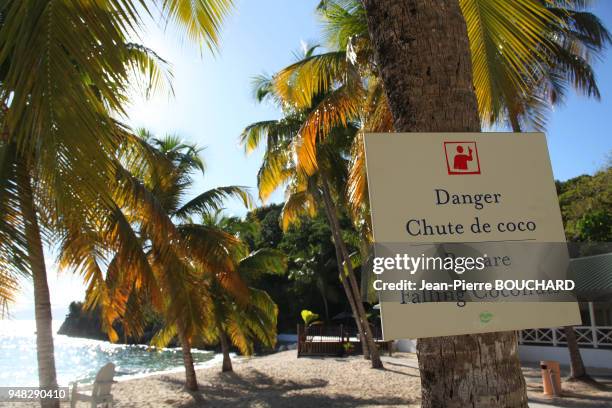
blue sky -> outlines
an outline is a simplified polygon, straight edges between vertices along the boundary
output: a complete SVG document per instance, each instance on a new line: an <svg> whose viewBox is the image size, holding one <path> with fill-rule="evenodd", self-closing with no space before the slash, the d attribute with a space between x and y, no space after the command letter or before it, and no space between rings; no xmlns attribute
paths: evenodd
<svg viewBox="0 0 612 408"><path fill-rule="evenodd" d="M252 77L262 73L274 73L292 61L292 53L300 48L301 43L318 41L320 27L314 11L319 0L264 0L252 1L242 0L237 2L235 10L224 26L220 50L216 57L206 51L201 55L198 48L189 43L182 43L176 36L152 27L143 42L173 64L175 97L169 100L166 94L160 94L148 101L142 98L137 99L129 113L129 123L137 127L146 127L158 134L175 133L206 148L204 155L208 168L206 175L198 184L194 192L222 185L242 185L251 187L253 193L256 197L256 176L261 157L260 151L246 157L238 143L238 138L243 128L249 124L261 120L279 118L279 113L273 106L256 102L252 95ZM238 202L228 203L228 212L242 215L245 211ZM278 200L282 199L282 192L272 198Z"/></svg>
<svg viewBox="0 0 612 408"><path fill-rule="evenodd" d="M280 114L271 106L258 104L251 94L251 77L263 72L272 73L292 62L292 51L299 49L302 42L318 42L321 25L313 12L319 0L238 0L234 12L224 25L220 52L214 57L207 51L201 54L199 48L187 42L182 42L171 32L164 32L151 24L142 41L173 65L175 97L171 98L166 94L160 94L148 100L140 97L135 98L126 121L134 127L145 127L157 134L173 133L207 148L204 153L208 168L205 178L198 181L194 193L220 185L248 185L256 196L256 175L261 156L258 152L246 157L238 143L238 136L245 126L255 121L277 118ZM547 134L555 177L562 180L586 173L592 173L603 166L612 151L612 139L609 135L612 105L612 51L608 51L603 61L595 64L602 95L601 103L571 94L565 106L556 109L550 119ZM56 269L49 263L50 282L55 318L62 318L68 303L83 296L82 285L78 278L65 275L57 276ZM16 318L33 318L31 288L26 288L12 311ZM612 28L612 4L606 0L597 3L594 11L604 22L608 28ZM245 212L236 202L228 204L228 212L239 215ZM283 199L279 192L273 199Z"/></svg>
<svg viewBox="0 0 612 408"><path fill-rule="evenodd" d="M610 132L610 119L612 119L612 49L608 49L602 61L594 64L602 96L601 102L572 94L568 99L566 104L558 108L552 115L546 132L554 174L557 179L564 180L585 173L593 173L611 160L612 144L612 136ZM599 0L595 5L593 11L604 23L608 29L612 31L612 3L608 0Z"/></svg>

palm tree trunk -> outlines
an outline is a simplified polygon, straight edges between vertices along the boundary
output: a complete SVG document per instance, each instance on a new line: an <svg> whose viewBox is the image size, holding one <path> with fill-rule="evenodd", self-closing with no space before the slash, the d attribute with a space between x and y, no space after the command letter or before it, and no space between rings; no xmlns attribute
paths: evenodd
<svg viewBox="0 0 612 408"><path fill-rule="evenodd" d="M512 129L512 131L518 133L522 132L521 126L519 121L517 117L513 114L511 112L510 117L510 121Z"/></svg>
<svg viewBox="0 0 612 408"><path fill-rule="evenodd" d="M321 295L324 306L324 311L326 324L330 320L329 313L329 307L327 298L324 290L320 290L320 295Z"/></svg>
<svg viewBox="0 0 612 408"><path fill-rule="evenodd" d="M351 308L352 313L354 317L356 324L360 341L362 348L362 352L365 359L369 359L371 358L369 346L363 331L363 328L359 317L357 308L355 300L350 288L342 266L343 264L340 254L341 253L339 247L334 240L334 245L336 249L336 254L339 276L343 287ZM330 224L331 226L331 219Z"/></svg>
<svg viewBox="0 0 612 408"><path fill-rule="evenodd" d="M590 381L590 376L586 372L586 370L582 359L577 341L575 330L572 326L565 326L564 330L566 337L567 345L570 357L570 366L571 368L570 379L578 379L582 380L589 379Z"/></svg>
<svg viewBox="0 0 612 408"><path fill-rule="evenodd" d="M198 391L198 386L197 379L194 366L193 357L191 351L191 343L189 339L186 335L183 327L179 327L180 333L179 335L181 344L184 366L185 368L186 382L185 386L187 390L194 391Z"/></svg>
<svg viewBox="0 0 612 408"><path fill-rule="evenodd" d="M343 264L341 256L341 251L335 239L333 239L335 250L339 277L348 300L357 328L358 335L360 340L363 355L365 359L371 359L368 343L364 334L361 322L359 318L358 312L354 297L352 293L343 269ZM330 209L325 203L323 199L325 212L331 229L333 222ZM321 197L317 197L317 199L322 199Z"/></svg>
<svg viewBox="0 0 612 408"><path fill-rule="evenodd" d="M219 336L223 357L222 368L222 372L229 372L233 371L231 359L229 352L229 342L227 338L226 334L223 329L219 329Z"/></svg>
<svg viewBox="0 0 612 408"><path fill-rule="evenodd" d="M36 208L35 206L32 187L28 169L25 163L19 173L19 181L21 185L22 192L20 205L24 220L27 239L29 261L33 279L35 310L37 357L39 381L39 387L47 389L53 389L57 388L56 370L55 365L51 306L44 255ZM41 408L59 408L59 400L43 400L41 402Z"/></svg>
<svg viewBox="0 0 612 408"><path fill-rule="evenodd" d="M369 31L376 53L377 61L393 117L395 130L406 132L480 132L480 122L472 78L471 57L465 22L457 0L364 0ZM423 407L527 407L526 387L520 366L515 332L481 334L419 339L417 348L421 377Z"/></svg>
<svg viewBox="0 0 612 408"><path fill-rule="evenodd" d="M321 179L323 199L330 222L330 226L336 247L340 254L341 259L344 261L341 267L346 266L349 288L352 293L357 312L356 316L360 322L362 330L362 334L365 340L362 344L367 344L371 360L372 368L383 368L383 366L378 349L373 339L372 333L363 304L361 300L361 294L356 280L355 275L347 248L341 235L341 229L337 215L336 208L332 199L328 183L323 175ZM343 268L340 273L344 276Z"/></svg>

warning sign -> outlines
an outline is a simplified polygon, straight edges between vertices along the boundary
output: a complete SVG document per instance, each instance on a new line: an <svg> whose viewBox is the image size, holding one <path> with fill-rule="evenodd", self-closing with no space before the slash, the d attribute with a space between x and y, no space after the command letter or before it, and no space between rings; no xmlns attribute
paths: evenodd
<svg viewBox="0 0 612 408"><path fill-rule="evenodd" d="M397 244L416 248L410 254L426 261L437 254L441 246L478 244L490 251L473 254L476 264L496 263L501 279L513 279L516 286L527 278L531 267L541 277L545 277L549 263L542 263L542 248L547 248L549 260L562 259L560 253L565 249L565 236L545 136L541 133L386 133L365 135L366 160L374 239L377 247L395 248ZM379 285L406 280L407 291L389 291L392 296L380 298L384 339L412 338L575 325L581 323L578 306L570 301L525 302L521 300L492 302L470 301L439 302L428 298L428 293L418 291L433 277L420 269L414 276L421 276L418 285L410 284L407 271L398 272L397 278L384 280L385 272L380 275ZM505 243L514 243L512 252L491 254ZM555 255L551 257L548 243L555 244ZM392 251L384 257L396 259L397 255ZM524 274L515 277L513 270ZM458 259L452 261L455 271ZM469 276L471 272L465 272L461 278ZM492 298L493 292L482 298Z"/></svg>

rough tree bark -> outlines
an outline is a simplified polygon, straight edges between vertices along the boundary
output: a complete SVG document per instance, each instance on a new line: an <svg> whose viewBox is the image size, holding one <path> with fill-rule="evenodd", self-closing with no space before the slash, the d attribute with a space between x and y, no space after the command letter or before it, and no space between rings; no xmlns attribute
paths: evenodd
<svg viewBox="0 0 612 408"><path fill-rule="evenodd" d="M369 31L376 53L378 66L386 91L396 131L411 132L479 132L480 128L476 97L473 88L470 52L465 22L457 0L364 0ZM527 407L526 389L517 354L518 345L514 331L484 334L418 339L417 349L421 378L423 407Z"/></svg>
<svg viewBox="0 0 612 408"><path fill-rule="evenodd" d="M25 229L28 248L28 256L33 279L35 310L37 357L39 381L39 387L47 389L55 389L57 385L54 350L51 306L43 248L35 201L29 173L25 162L19 172L19 181L22 192L20 205L25 224ZM59 401L41 399L41 408L59 408Z"/></svg>
<svg viewBox="0 0 612 408"><path fill-rule="evenodd" d="M361 294L355 275L346 245L341 235L341 229L337 215L336 208L333 201L327 180L323 176L321 181L324 205L326 209L326 213L330 222L330 227L337 253L339 252L347 271L348 285L352 294L357 312L356 316L359 320L361 325L362 337L366 340L361 344L367 344L369 351L372 368L383 368L383 366L378 349L374 341L372 333L361 298ZM344 270L341 270L341 277L344 277Z"/></svg>

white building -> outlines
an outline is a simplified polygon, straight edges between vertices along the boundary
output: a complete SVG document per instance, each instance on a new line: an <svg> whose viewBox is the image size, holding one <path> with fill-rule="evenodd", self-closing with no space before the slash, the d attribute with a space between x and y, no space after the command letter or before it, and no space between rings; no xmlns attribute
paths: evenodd
<svg viewBox="0 0 612 408"><path fill-rule="evenodd" d="M580 309L583 325L574 327L584 363L586 367L593 367L612 368L612 300L609 295L612 291L612 253L574 259L571 260L572 270L575 274L576 285L579 292L591 292L590 298L602 300L598 302L580 302ZM564 364L569 364L569 356L566 345L565 334L563 328L547 328L524 330L519 332L520 356L524 361L557 360Z"/></svg>

